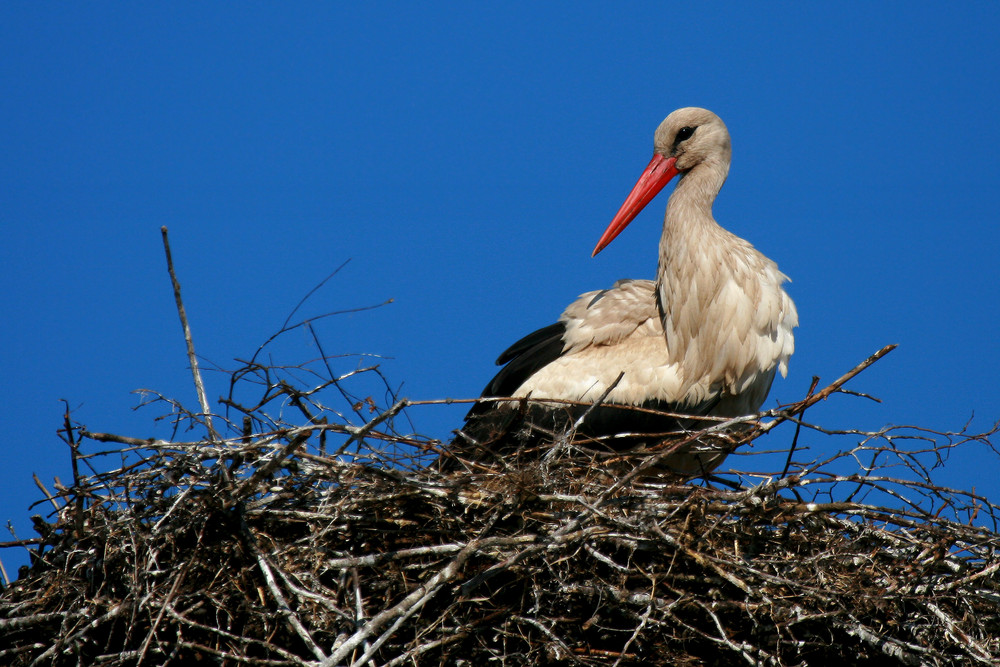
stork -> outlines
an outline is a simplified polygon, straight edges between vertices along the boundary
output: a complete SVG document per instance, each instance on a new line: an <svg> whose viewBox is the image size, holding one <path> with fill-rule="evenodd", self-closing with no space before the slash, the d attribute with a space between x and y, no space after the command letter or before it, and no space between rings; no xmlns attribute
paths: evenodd
<svg viewBox="0 0 1000 667"><path fill-rule="evenodd" d="M664 420L644 411L624 410L620 406L635 406L690 415L728 418L756 413L765 400L777 370L785 377L798 319L795 306L781 285L788 279L774 263L745 240L720 227L712 215L713 202L727 178L731 157L730 134L719 116L702 108L682 108L668 115L655 132L653 157L597 244L592 257L609 245L674 176L680 177L666 206L656 280L625 279L604 290L584 293L568 305L557 322L525 336L502 353L496 363L504 366L483 391L482 397L509 397L525 401L479 401L468 414L458 440L488 449L499 425L521 416L522 439L533 425L545 430L565 428L583 418L580 429L592 436L663 432ZM725 456L717 448L695 445L666 461L668 467L685 474L709 473ZM574 408L547 401L554 399L601 405Z"/></svg>

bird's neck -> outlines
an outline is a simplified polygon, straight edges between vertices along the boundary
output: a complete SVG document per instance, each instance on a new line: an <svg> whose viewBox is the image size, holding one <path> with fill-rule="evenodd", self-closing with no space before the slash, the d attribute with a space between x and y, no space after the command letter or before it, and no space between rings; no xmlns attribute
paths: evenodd
<svg viewBox="0 0 1000 667"><path fill-rule="evenodd" d="M716 225L712 213L712 206L727 177L729 167L728 162L707 160L681 176L668 202L665 220L665 234L687 230L697 233L699 225Z"/></svg>
<svg viewBox="0 0 1000 667"><path fill-rule="evenodd" d="M716 223L712 211L714 201L725 180L728 170L728 162L718 163L704 162L683 175L669 198L659 250L658 282L661 286L662 307L667 311L680 306L687 294L689 283L704 280L706 274L712 274L720 258L719 251L725 248L731 235Z"/></svg>
<svg viewBox="0 0 1000 667"><path fill-rule="evenodd" d="M698 340L714 327L718 328L720 315L716 301L723 287L733 274L732 263L739 240L716 223L712 214L712 205L726 177L728 164L702 163L681 178L669 200L660 247L657 292L662 323L671 357L679 363L684 375L685 389L710 376L714 359L705 356ZM714 342L706 350L717 349Z"/></svg>

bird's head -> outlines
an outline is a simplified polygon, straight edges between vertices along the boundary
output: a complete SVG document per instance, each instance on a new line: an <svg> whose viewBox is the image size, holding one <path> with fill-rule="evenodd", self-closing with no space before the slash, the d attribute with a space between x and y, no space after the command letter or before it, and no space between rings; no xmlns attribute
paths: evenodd
<svg viewBox="0 0 1000 667"><path fill-rule="evenodd" d="M731 154L731 145L730 136L724 123L716 114L705 109L694 107L687 107L672 112L658 127L654 136L654 152L666 159L675 159L674 166L679 173L684 173L705 161L724 162L728 164Z"/></svg>
<svg viewBox="0 0 1000 667"><path fill-rule="evenodd" d="M662 189L677 174L684 174L702 164L712 164L720 171L724 181L731 155L731 144L728 130L720 118L712 112L702 108L686 107L673 112L660 124L654 136L654 156L599 241L592 254L596 255L614 239Z"/></svg>

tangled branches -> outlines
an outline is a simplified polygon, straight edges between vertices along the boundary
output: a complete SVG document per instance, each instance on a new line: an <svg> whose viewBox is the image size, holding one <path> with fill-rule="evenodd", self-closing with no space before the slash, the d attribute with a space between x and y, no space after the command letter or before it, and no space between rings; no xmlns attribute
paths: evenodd
<svg viewBox="0 0 1000 667"><path fill-rule="evenodd" d="M809 438L838 438L850 444L825 460L789 463L788 470L751 476L728 472L719 482L690 482L642 473L656 464L656 452L637 460L602 461L563 433L545 457L514 458L494 468L471 461L444 472L429 464L443 454L443 443L396 428L410 410L431 408L393 398L387 409L348 390L352 381L383 380L374 366L332 378L325 368L276 369L253 362L241 368L214 424L228 427L193 442L148 440L91 432L67 420L65 432L78 472L73 484L47 499L55 508L48 520L35 518L40 537L17 542L33 546L34 564L0 595L0 663L16 665L162 665L204 660L214 664L327 666L341 665L466 664L695 665L699 664L990 665L1000 660L1000 562L996 507L983 497L934 485L930 472L951 447L991 446L990 434L942 433L905 427L835 435L801 421L808 405L839 390L848 377L796 404L761 416L732 443L734 449L790 420ZM205 423L204 410L189 412L171 402L177 423ZM94 459L116 459L113 471L100 472ZM86 453L97 443L113 443L109 451ZM251 401L237 397L247 385L254 391Z"/></svg>
<svg viewBox="0 0 1000 667"><path fill-rule="evenodd" d="M570 433L554 433L543 455L514 455L485 462L399 426L412 410L446 402L398 400L374 364L335 373L326 354L313 364L285 368L258 361L264 346L234 373L220 414L211 414L163 229L167 261L200 404L196 411L155 394L152 402L169 405L176 429L169 441L92 432L67 417L62 433L70 449L74 483L45 492L52 514L33 517L39 537L0 544L32 550L32 563L0 594L0 664L129 666L192 664L317 667L430 664L717 665L994 665L1000 663L1000 508L976 494L937 486L930 475L953 447L988 446L997 431L947 433L909 427L831 432L803 421L808 407L832 394L891 348L883 349L832 384L787 407L668 440L638 455L606 455ZM795 424L783 470L751 475L736 472L696 482L668 477L657 466L679 448L708 439L735 452L787 422ZM807 438L839 438L849 444L824 460L796 461L800 431ZM188 443L176 439L183 428L206 435ZM313 320L290 325L291 315L276 336ZM388 394L387 408L371 397Z"/></svg>

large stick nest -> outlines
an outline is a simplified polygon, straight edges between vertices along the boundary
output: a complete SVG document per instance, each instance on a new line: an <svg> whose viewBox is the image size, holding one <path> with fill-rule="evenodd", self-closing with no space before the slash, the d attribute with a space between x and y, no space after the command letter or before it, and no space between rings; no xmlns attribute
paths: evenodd
<svg viewBox="0 0 1000 667"><path fill-rule="evenodd" d="M789 448L792 438L849 444L826 459L791 463L788 471L754 476L729 473L716 480L683 480L655 474L656 452L637 460L599 461L569 434L556 434L544 456L510 458L504 465L432 465L445 447L441 442L399 432L407 411L430 408L399 401L386 410L350 393L350 382L379 372L371 368L315 383L295 381L305 373L253 365L233 373L234 387L252 380L258 399L241 404L231 391L213 425L226 424L236 437L220 437L206 418L171 403L176 421L211 435L193 442L146 440L93 432L68 419L62 432L72 451L75 481L41 502L55 510L35 520L40 537L16 542L32 548L33 562L0 596L0 663L14 665L274 665L534 664L643 665L996 665L1000 660L1000 565L996 506L978 496L935 486L929 473L954 446L991 446L988 434L938 433L909 427L834 435L800 421L806 406L839 390L839 384L742 428L731 444L734 449L763 438L780 422L799 422L768 436L771 446Z"/></svg>

